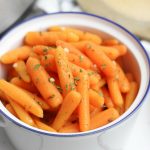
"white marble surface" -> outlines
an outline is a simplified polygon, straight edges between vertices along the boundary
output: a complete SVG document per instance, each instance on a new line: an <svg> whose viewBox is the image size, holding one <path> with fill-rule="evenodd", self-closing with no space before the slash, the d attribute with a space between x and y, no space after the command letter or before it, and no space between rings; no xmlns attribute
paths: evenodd
<svg viewBox="0 0 150 150"><path fill-rule="evenodd" d="M148 98L144 103L141 109L141 111L138 116L137 119L134 129L132 131L131 135L127 144L125 148L124 146L124 150L149 150L150 148L150 116L149 118L150 110L150 98ZM3 128L0 128L0 150L15 150L15 149L11 144L4 131ZM150 43L146 42L142 42L145 47L150 50ZM94 146L93 149L94 150Z"/></svg>

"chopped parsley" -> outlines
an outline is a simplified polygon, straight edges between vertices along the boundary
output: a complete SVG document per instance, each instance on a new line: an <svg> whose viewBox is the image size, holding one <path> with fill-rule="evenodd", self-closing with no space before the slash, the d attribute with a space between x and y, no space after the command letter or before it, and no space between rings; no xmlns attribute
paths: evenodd
<svg viewBox="0 0 150 150"><path fill-rule="evenodd" d="M56 86L56 87L59 91L61 94L63 90L62 89L60 86Z"/></svg>
<svg viewBox="0 0 150 150"><path fill-rule="evenodd" d="M80 72L83 72L82 68L81 70L80 68Z"/></svg>
<svg viewBox="0 0 150 150"><path fill-rule="evenodd" d="M83 60L83 56L81 55L79 57L81 63Z"/></svg>
<svg viewBox="0 0 150 150"><path fill-rule="evenodd" d="M37 101L38 104L42 106L42 103L39 101Z"/></svg>
<svg viewBox="0 0 150 150"><path fill-rule="evenodd" d="M104 69L108 66L106 64L102 64L101 67L101 69Z"/></svg>
<svg viewBox="0 0 150 150"><path fill-rule="evenodd" d="M101 92L98 93L100 97L103 97L103 93Z"/></svg>
<svg viewBox="0 0 150 150"><path fill-rule="evenodd" d="M68 91L68 84L66 84L65 89L66 87L66 91Z"/></svg>
<svg viewBox="0 0 150 150"><path fill-rule="evenodd" d="M87 44L87 48L90 49L92 48L91 44Z"/></svg>
<svg viewBox="0 0 150 150"><path fill-rule="evenodd" d="M51 99L55 97L55 95L53 93L49 98Z"/></svg>
<svg viewBox="0 0 150 150"><path fill-rule="evenodd" d="M77 82L81 79L78 77L74 77L74 82L76 86L77 84Z"/></svg>
<svg viewBox="0 0 150 150"><path fill-rule="evenodd" d="M44 58L46 61L48 57L47 56L46 54L44 57Z"/></svg>
<svg viewBox="0 0 150 150"><path fill-rule="evenodd" d="M94 72L92 71L90 72L88 72L89 77L90 76L94 74Z"/></svg>
<svg viewBox="0 0 150 150"><path fill-rule="evenodd" d="M40 64L36 64L34 67L34 70L38 70L41 65Z"/></svg>

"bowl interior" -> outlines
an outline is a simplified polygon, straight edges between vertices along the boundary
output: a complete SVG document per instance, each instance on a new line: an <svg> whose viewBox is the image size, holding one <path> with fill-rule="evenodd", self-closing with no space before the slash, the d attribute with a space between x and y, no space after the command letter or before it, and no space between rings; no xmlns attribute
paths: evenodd
<svg viewBox="0 0 150 150"><path fill-rule="evenodd" d="M94 130L95 131L100 131L113 125L122 120L126 117L130 115L138 106L141 102L145 94L148 87L149 79L149 65L146 54L145 53L142 46L138 43L137 39L136 39L127 31L125 29L106 19L94 16L76 13L60 13L56 14L43 16L27 21L13 29L9 33L4 36L0 43L1 50L0 52L0 56L8 51L21 45L23 41L24 37L25 34L29 31L41 31L45 30L50 26L58 25L63 26L68 26L75 27L80 29L98 34L104 39L112 37L117 38L120 42L124 44L128 47L128 51L126 55L120 58L123 64L123 66L126 72L130 72L133 73L135 79L138 83L140 85L138 94L134 102L127 112L126 111L123 115L113 122L102 127ZM8 112L2 104L1 102L0 104L0 108L4 113L6 116L10 116L10 118L14 121L24 126L25 127L36 130L41 132L41 131L46 133L46 131L43 131L29 126L17 119ZM0 64L0 78L5 78L6 76L6 70L4 65ZM94 131L89 131L86 133L91 133ZM83 134L81 133L74 133L77 134Z"/></svg>

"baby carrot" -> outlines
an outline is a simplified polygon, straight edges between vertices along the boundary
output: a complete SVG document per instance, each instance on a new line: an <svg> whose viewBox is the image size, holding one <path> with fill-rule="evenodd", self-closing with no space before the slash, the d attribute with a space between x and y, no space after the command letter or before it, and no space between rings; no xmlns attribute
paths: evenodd
<svg viewBox="0 0 150 150"><path fill-rule="evenodd" d="M126 110L130 107L134 100L138 92L138 84L134 81L133 80L130 84L130 90L127 94L125 98L125 110Z"/></svg>
<svg viewBox="0 0 150 150"><path fill-rule="evenodd" d="M33 52L34 52L39 55L44 55L51 54L55 54L56 48L48 46L42 45L37 45L33 47Z"/></svg>
<svg viewBox="0 0 150 150"><path fill-rule="evenodd" d="M67 27L53 26L47 29L50 31L60 31L67 32L71 33L71 32L79 36L80 39L83 37L84 33L83 31L75 28Z"/></svg>
<svg viewBox="0 0 150 150"><path fill-rule="evenodd" d="M98 51L103 51L111 60L115 60L120 54L118 50L119 49L117 49L113 47L104 46L98 45L94 43L90 42L88 42L86 43L92 44L93 49L94 49Z"/></svg>
<svg viewBox="0 0 150 150"><path fill-rule="evenodd" d="M90 123L91 121L91 125L90 128L91 130L102 126L108 124L108 123L113 121L119 117L119 114L117 110L113 108L110 108L108 109L98 113L94 116L92 117Z"/></svg>
<svg viewBox="0 0 150 150"><path fill-rule="evenodd" d="M22 79L24 81L29 83L30 81L30 77L27 72L25 62L23 61L17 61L17 62L13 64L13 66L18 74Z"/></svg>
<svg viewBox="0 0 150 150"><path fill-rule="evenodd" d="M25 112L25 108L24 110L20 105L13 101L14 100L9 99L10 103L12 107L16 113L19 119L21 120L29 125L33 126L34 124L34 122L30 115L26 110Z"/></svg>
<svg viewBox="0 0 150 150"><path fill-rule="evenodd" d="M56 42L57 47L58 46L60 46L64 48L65 50L67 47L68 52L71 53L76 54L79 58L79 63L84 64L83 66L85 69L90 68L93 64L90 59L86 56L79 50L74 47L74 46L69 43L59 40Z"/></svg>
<svg viewBox="0 0 150 150"><path fill-rule="evenodd" d="M72 53L68 53L67 56L69 61L85 69L90 69L91 68L91 64L88 64L82 56L78 56L78 55Z"/></svg>
<svg viewBox="0 0 150 150"><path fill-rule="evenodd" d="M83 54L84 52L84 48L86 44L90 42L91 41L77 41L79 42L75 42L69 43L72 45L77 49L81 51Z"/></svg>
<svg viewBox="0 0 150 150"><path fill-rule="evenodd" d="M115 106L114 105L111 98L109 93L107 89L104 87L103 86L102 90L104 97L105 102L104 100L104 102L107 107L107 108L111 108Z"/></svg>
<svg viewBox="0 0 150 150"><path fill-rule="evenodd" d="M114 39L107 39L103 40L102 45L109 46L118 45L119 43L119 41L118 40L113 38Z"/></svg>
<svg viewBox="0 0 150 150"><path fill-rule="evenodd" d="M80 131L79 128L79 124L77 123L73 123L68 125L67 125L61 128L60 128L59 132L62 133L76 133Z"/></svg>
<svg viewBox="0 0 150 150"><path fill-rule="evenodd" d="M124 104L123 98L121 94L117 80L113 78L108 78L107 81L109 91L112 99L115 105L121 108L123 107L123 102Z"/></svg>
<svg viewBox="0 0 150 150"><path fill-rule="evenodd" d="M43 110L49 110L50 108L48 104L40 97L35 94L32 93L26 90L23 90L28 94L40 105Z"/></svg>
<svg viewBox="0 0 150 150"><path fill-rule="evenodd" d="M88 94L89 86L89 78L87 74L88 73L83 73L85 72L81 73L80 73L78 77L79 77L79 80L77 84L77 91L81 94L82 98L81 102L79 106L79 121L80 131L85 131L89 130L90 126L90 118L89 103L89 92Z"/></svg>
<svg viewBox="0 0 150 150"><path fill-rule="evenodd" d="M112 47L117 49L119 53L119 56L125 55L127 52L127 47L125 45L121 44L117 45L112 46Z"/></svg>
<svg viewBox="0 0 150 150"><path fill-rule="evenodd" d="M33 93L38 93L37 89L36 88L33 84L34 83L28 83L24 81L20 78L19 77L15 77L11 79L10 82L11 83L17 86L29 91Z"/></svg>
<svg viewBox="0 0 150 150"><path fill-rule="evenodd" d="M20 88L2 79L0 79L0 90L2 91L9 97L19 104L23 107L26 108L24 109L30 112L36 116L41 117L43 117L43 111L41 107L25 92Z"/></svg>
<svg viewBox="0 0 150 150"><path fill-rule="evenodd" d="M54 56L50 54L42 56L41 56L40 60L41 64L45 69L45 70L50 71L57 73L57 69L55 61L55 56Z"/></svg>
<svg viewBox="0 0 150 150"><path fill-rule="evenodd" d="M102 39L100 38L101 37L97 35L92 33L87 32L83 35L82 40L88 40L97 44L101 44L102 43Z"/></svg>
<svg viewBox="0 0 150 150"><path fill-rule="evenodd" d="M64 96L72 90L75 90L74 78L73 77L71 70L69 66L68 60L65 52L63 48L59 47L58 47L56 51L55 58L56 65L57 69L60 82L62 90L63 90L63 94Z"/></svg>
<svg viewBox="0 0 150 150"><path fill-rule="evenodd" d="M121 92L123 93L127 93L130 89L130 84L127 78L126 77L126 76L122 68L117 64L118 78L118 84Z"/></svg>
<svg viewBox="0 0 150 150"><path fill-rule="evenodd" d="M57 89L49 79L50 79L50 77L43 67L41 65L38 59L30 57L31 58L28 58L26 65L27 66L27 70L34 84L37 88L42 96L47 102L50 106L54 108L59 106L62 102L62 97L58 90Z"/></svg>
<svg viewBox="0 0 150 150"><path fill-rule="evenodd" d="M17 115L15 111L11 105L10 103L6 105L6 109L12 114L16 117L17 117Z"/></svg>
<svg viewBox="0 0 150 150"><path fill-rule="evenodd" d="M79 75L77 74L83 73L81 72L86 72L86 70L70 62L69 63L69 67L74 77L75 75L75 77Z"/></svg>
<svg viewBox="0 0 150 150"><path fill-rule="evenodd" d="M91 89L89 89L89 100L90 104L98 108L102 107L104 103L104 99L103 95L99 95L99 93Z"/></svg>
<svg viewBox="0 0 150 150"><path fill-rule="evenodd" d="M114 77L116 74L116 67L114 63L109 59L104 52L97 49L96 48L94 44L93 43L90 43L86 44L85 48L85 52L88 56L93 62L94 63L98 66L101 71L108 77Z"/></svg>
<svg viewBox="0 0 150 150"><path fill-rule="evenodd" d="M25 37L25 42L26 44L31 46L38 45L46 45L51 46L55 45L56 41L60 39L65 41L67 40L67 36L66 33L62 32L28 32Z"/></svg>
<svg viewBox="0 0 150 150"><path fill-rule="evenodd" d="M34 121L38 128L43 129L41 130L45 130L51 132L55 132L57 131L48 125L44 123L37 119L34 119Z"/></svg>
<svg viewBox="0 0 150 150"><path fill-rule="evenodd" d="M79 93L75 91L71 91L65 96L67 97L65 97L60 109L59 110L53 123L52 122L52 126L55 130L59 130L66 122L77 107L79 104L81 100L81 96L80 93Z"/></svg>
<svg viewBox="0 0 150 150"><path fill-rule="evenodd" d="M0 61L5 64L10 64L15 62L19 60L26 60L29 56L31 51L31 47L27 46L23 46L18 48L17 48L9 51L2 56L1 55Z"/></svg>

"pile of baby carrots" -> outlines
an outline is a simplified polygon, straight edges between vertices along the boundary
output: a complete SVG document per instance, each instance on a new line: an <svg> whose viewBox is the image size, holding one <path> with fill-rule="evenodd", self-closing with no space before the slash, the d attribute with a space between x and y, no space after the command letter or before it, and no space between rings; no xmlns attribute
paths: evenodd
<svg viewBox="0 0 150 150"><path fill-rule="evenodd" d="M39 32L28 32L25 36L22 46L9 51L0 57L0 61L5 67L7 71L7 79L0 79L0 97L9 112L10 112L16 117L27 124L38 128L52 132L71 133L88 131L105 125L115 120L127 110L133 102L138 92L138 85L134 78L133 73L127 72L123 69L122 56L126 55L127 51L127 47L114 38L104 39L98 35L93 33L74 28L68 27L53 26L48 28L48 30Z"/></svg>

